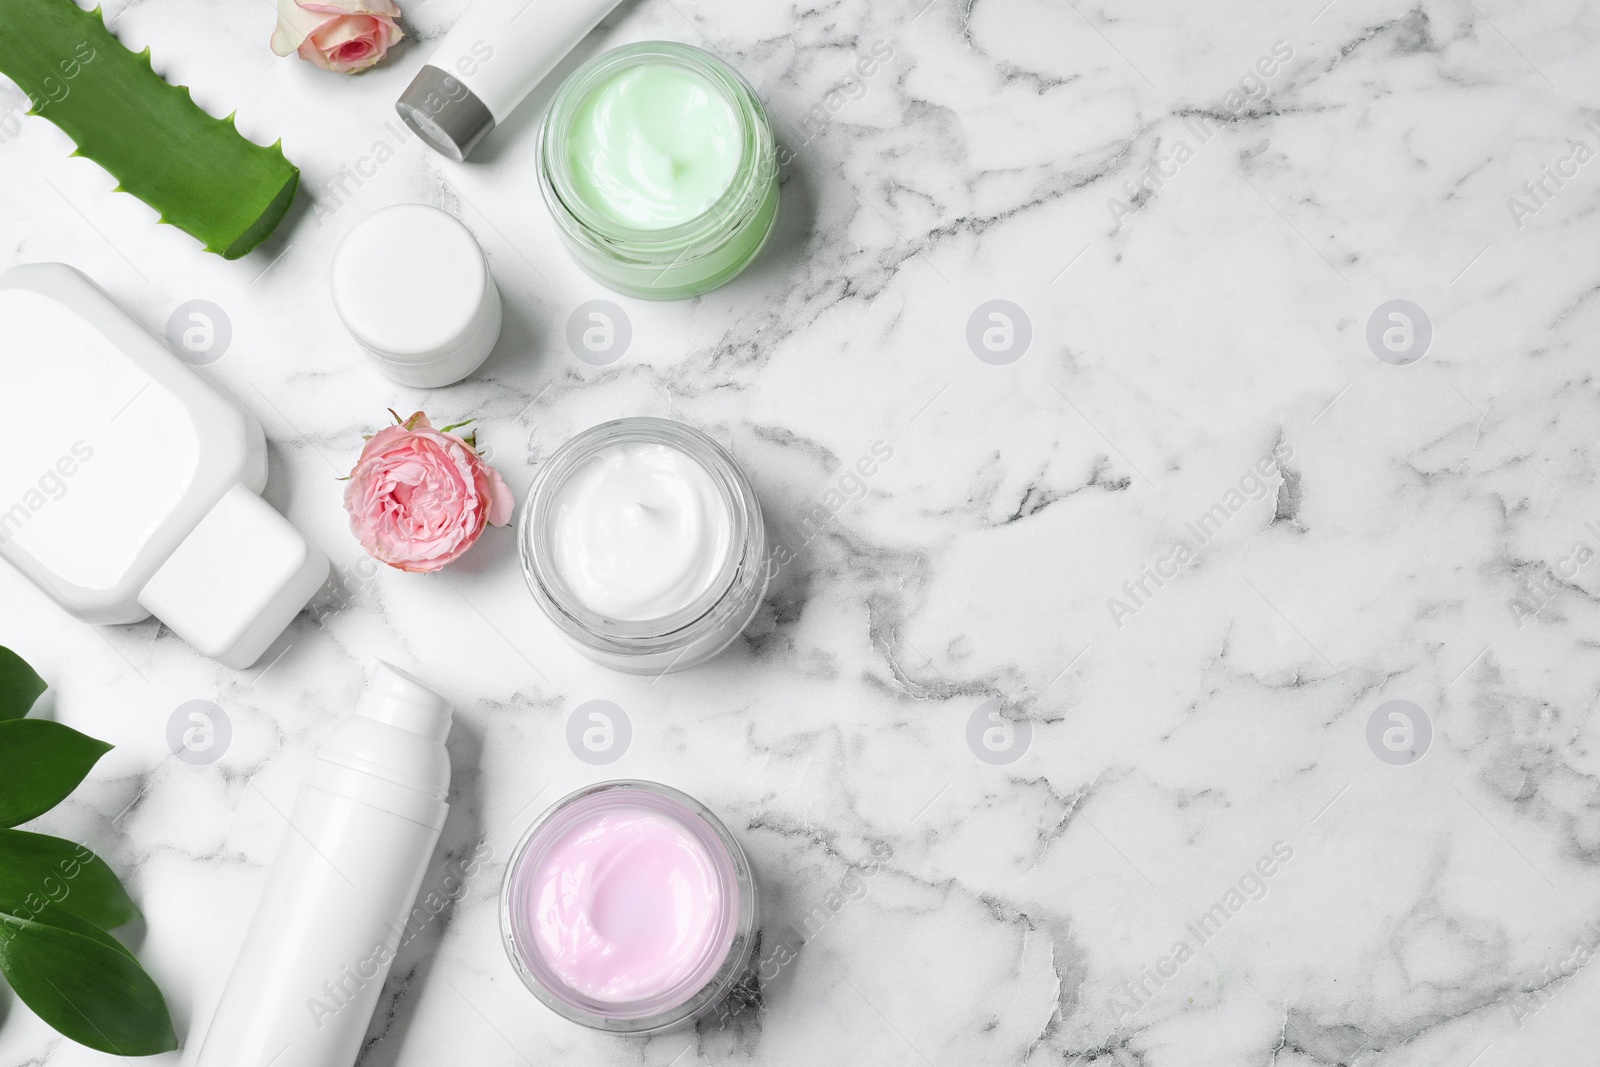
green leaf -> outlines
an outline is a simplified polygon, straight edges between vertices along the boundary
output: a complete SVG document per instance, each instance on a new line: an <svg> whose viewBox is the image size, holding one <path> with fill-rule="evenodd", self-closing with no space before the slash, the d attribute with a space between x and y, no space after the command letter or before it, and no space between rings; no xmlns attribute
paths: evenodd
<svg viewBox="0 0 1600 1067"><path fill-rule="evenodd" d="M0 69L31 97L33 113L53 122L77 144L76 154L93 160L119 180L118 188L151 205L165 221L202 240L207 250L234 260L255 248L281 221L295 196L300 172L282 155L281 142L264 148L239 135L232 117L217 119L195 105L187 88L170 85L152 70L149 48L137 54L124 47L106 28L99 8L86 12L70 0L0 0Z"/></svg>
<svg viewBox="0 0 1600 1067"><path fill-rule="evenodd" d="M0 720L19 718L26 715L38 698L48 686L22 658L8 648L0 646Z"/></svg>
<svg viewBox="0 0 1600 1067"><path fill-rule="evenodd" d="M14 826L36 817L51 809L74 789L103 754L114 747L56 722L24 718L0 721L0 827ZM0 0L1 7L13 0Z"/></svg>
<svg viewBox="0 0 1600 1067"><path fill-rule="evenodd" d="M89 849L59 838L12 829L0 829L0 911L30 919L44 907L65 911L106 930L117 928L136 918L140 914L112 869Z"/></svg>
<svg viewBox="0 0 1600 1067"><path fill-rule="evenodd" d="M177 1040L165 1001L158 987L121 943L67 912L51 913L52 923L0 914L0 970L21 1000L50 1026L71 1039L95 1050L123 1056L151 1055L177 1049Z"/></svg>
<svg viewBox="0 0 1600 1067"><path fill-rule="evenodd" d="M62 929L79 934L115 950L132 959L134 954L113 935L88 921L55 905L48 905L33 916L22 916L21 919L30 919L44 925Z"/></svg>

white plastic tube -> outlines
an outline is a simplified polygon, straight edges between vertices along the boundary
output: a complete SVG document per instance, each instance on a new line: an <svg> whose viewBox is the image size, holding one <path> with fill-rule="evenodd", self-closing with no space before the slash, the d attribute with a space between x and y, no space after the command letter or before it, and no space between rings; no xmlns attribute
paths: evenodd
<svg viewBox="0 0 1600 1067"><path fill-rule="evenodd" d="M615 0L475 0L397 101L398 114L430 147L460 162L489 131L506 120L512 111L619 1Z"/></svg>
<svg viewBox="0 0 1600 1067"><path fill-rule="evenodd" d="M452 709L445 699L405 673L381 661L354 714L337 728L304 780L248 933L195 1061L197 1067L349 1067L355 1060L446 817L450 767L444 743L450 727Z"/></svg>

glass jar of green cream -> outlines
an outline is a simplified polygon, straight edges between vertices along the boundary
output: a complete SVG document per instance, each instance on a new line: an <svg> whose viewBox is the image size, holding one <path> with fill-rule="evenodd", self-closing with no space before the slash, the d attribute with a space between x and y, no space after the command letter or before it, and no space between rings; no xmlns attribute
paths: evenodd
<svg viewBox="0 0 1600 1067"><path fill-rule="evenodd" d="M774 228L778 197L774 133L761 103L744 79L715 56L689 45L647 41L609 51L580 67L557 89L538 136L541 191L563 237L579 264L600 282L621 293L643 298L674 299L697 295L729 281L753 260Z"/></svg>

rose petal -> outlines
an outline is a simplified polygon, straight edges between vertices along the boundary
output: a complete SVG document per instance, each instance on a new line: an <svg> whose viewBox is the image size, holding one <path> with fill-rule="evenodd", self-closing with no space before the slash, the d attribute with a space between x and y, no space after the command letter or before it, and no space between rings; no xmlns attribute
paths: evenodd
<svg viewBox="0 0 1600 1067"><path fill-rule="evenodd" d="M488 475L490 494L490 505L487 516L488 523L497 527L508 525L511 521L515 507L515 499L510 489L495 469L484 465Z"/></svg>
<svg viewBox="0 0 1600 1067"><path fill-rule="evenodd" d="M278 0L279 20L272 35L271 47L277 55L286 56L300 49L305 41L316 31L334 19L330 16L301 9L293 0Z"/></svg>
<svg viewBox="0 0 1600 1067"><path fill-rule="evenodd" d="M311 39L307 38L300 43L297 50L298 55L303 59L324 70L332 70L333 68L329 61Z"/></svg>
<svg viewBox="0 0 1600 1067"><path fill-rule="evenodd" d="M503 480L461 437L436 431L420 412L404 425L387 427L368 440L344 493L354 535L372 557L404 571L433 571L461 557L477 540L488 523L508 524L516 502Z"/></svg>
<svg viewBox="0 0 1600 1067"><path fill-rule="evenodd" d="M303 4L293 0L278 0L279 21L272 35L271 46L276 55L285 56L295 52L321 69L345 73L355 73L377 64L404 35L393 20L402 13L393 0L319 0L314 4Z"/></svg>
<svg viewBox="0 0 1600 1067"><path fill-rule="evenodd" d="M403 16L400 7L391 0L317 0L317 2L300 2L299 6L309 11L319 12L335 15L380 15L396 18Z"/></svg>
<svg viewBox="0 0 1600 1067"><path fill-rule="evenodd" d="M326 68L340 73L352 73L372 65L383 57L374 40L381 32L377 17L364 15L337 16L325 23L314 32L306 43L315 47L324 59ZM357 60L348 63L341 58L341 51L351 43L365 40L369 46Z"/></svg>

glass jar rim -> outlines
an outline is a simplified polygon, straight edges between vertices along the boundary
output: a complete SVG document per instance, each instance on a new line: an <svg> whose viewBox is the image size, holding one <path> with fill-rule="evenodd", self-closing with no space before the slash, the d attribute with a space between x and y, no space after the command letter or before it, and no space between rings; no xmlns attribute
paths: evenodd
<svg viewBox="0 0 1600 1067"><path fill-rule="evenodd" d="M553 803L526 829L511 854L501 886L500 911L502 939L508 956L522 981L547 1007L571 1021L597 1029L641 1034L664 1031L691 1020L720 1001L742 976L752 954L758 908L756 887L744 851L723 822L698 800L668 785L644 780L615 779L577 789ZM679 821L703 846L717 871L724 904L723 922L715 944L723 957L707 970L704 959L693 977L702 979L692 990L681 986L639 1001L617 1003L598 1001L573 990L547 967L515 914L514 899L533 863L527 854L552 827L604 809L612 804L630 804L654 809Z"/></svg>
<svg viewBox="0 0 1600 1067"><path fill-rule="evenodd" d="M627 246L631 251L688 259L703 253L702 246L720 233L734 234L761 205L776 169L776 145L766 113L749 82L716 56L695 46L666 41L647 41L615 48L590 60L571 74L556 91L535 138L540 159L540 186L554 219L574 237L609 246ZM574 110L602 80L629 66L640 65L653 59L676 63L704 76L718 88L739 117L743 140L737 174L720 196L701 213L674 226L650 229L623 225L594 211L574 189L566 138L557 134L569 127Z"/></svg>
<svg viewBox="0 0 1600 1067"><path fill-rule="evenodd" d="M535 476L520 515L517 541L525 577L536 596L554 609L555 622L574 625L585 634L616 642L644 641L679 634L714 613L736 584L743 565L752 517L749 512L748 481L734 459L720 444L695 427L674 420L636 415L599 424L572 437L555 452ZM548 540L554 524L549 517L556 495L579 466L605 446L632 441L665 444L684 452L707 472L730 516L729 545L719 570L704 592L684 608L658 619L637 621L617 620L593 610L581 601L560 577Z"/></svg>

